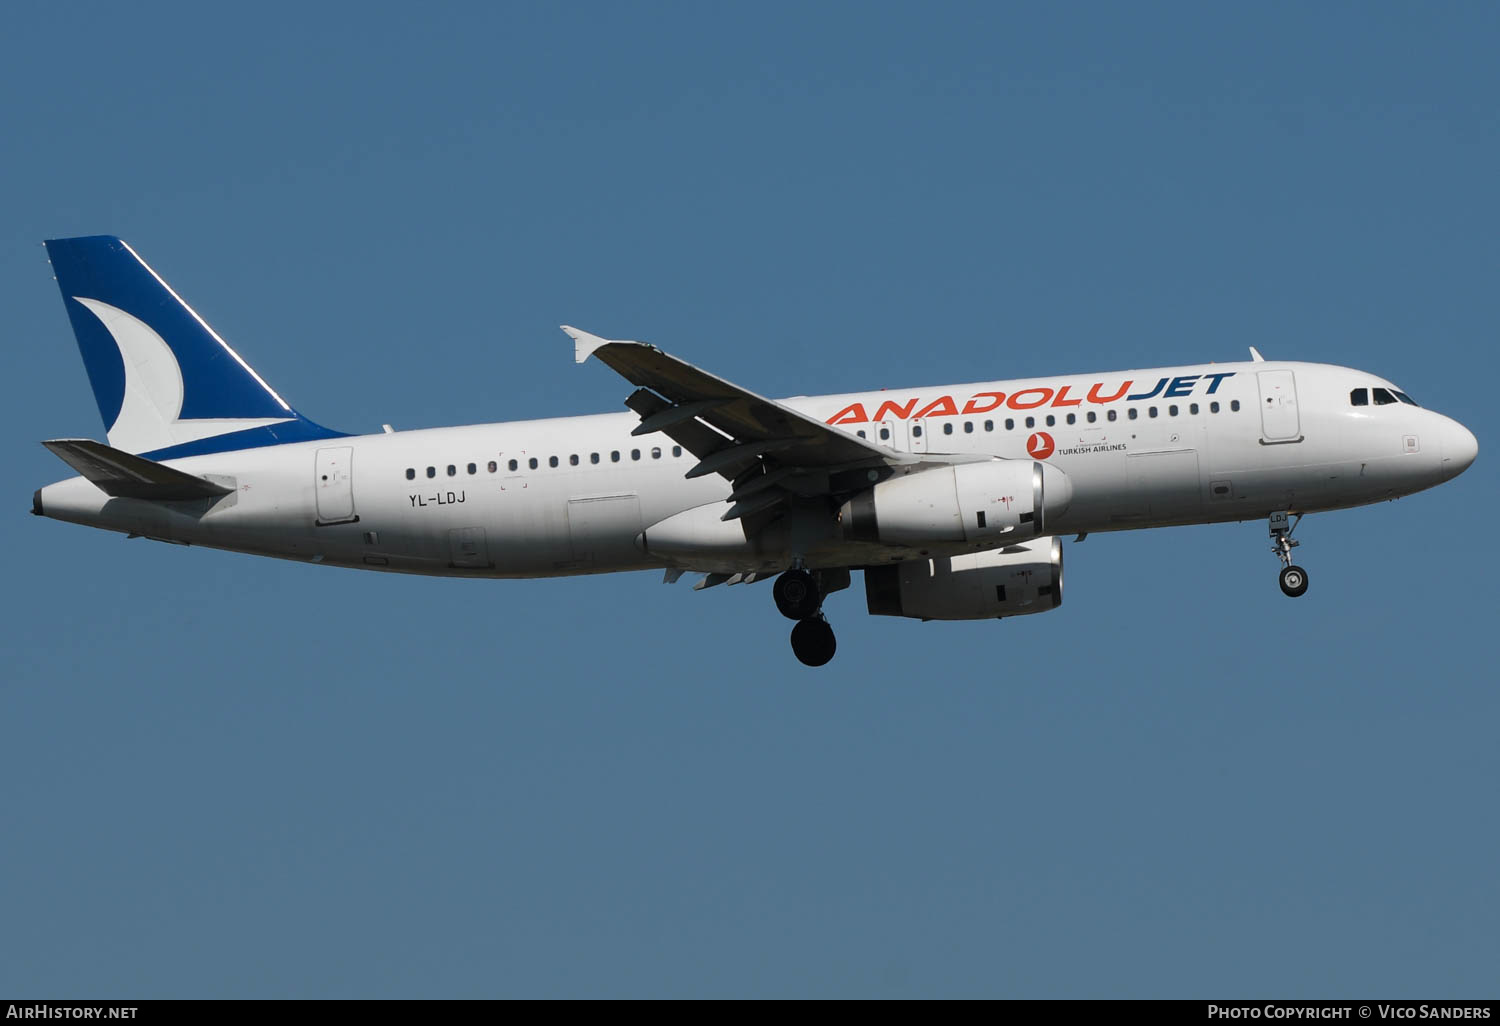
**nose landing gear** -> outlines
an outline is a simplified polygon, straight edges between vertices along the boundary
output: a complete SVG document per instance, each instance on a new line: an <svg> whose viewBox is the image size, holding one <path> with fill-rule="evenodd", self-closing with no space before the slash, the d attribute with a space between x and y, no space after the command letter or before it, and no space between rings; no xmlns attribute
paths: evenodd
<svg viewBox="0 0 1500 1026"><path fill-rule="evenodd" d="M788 618L798 621L791 634L791 644L795 655L803 664L814 667L824 665L832 659L836 650L836 640L832 629L821 610L825 592L824 581L808 570L798 567L782 573L773 586L773 595L779 611ZM832 582L833 590L839 586L839 582Z"/></svg>
<svg viewBox="0 0 1500 1026"><path fill-rule="evenodd" d="M1269 518L1269 531L1273 544L1272 550L1284 565L1279 577L1280 587L1284 594L1293 598L1302 596L1308 589L1308 575L1304 569L1292 563L1291 550L1301 543L1290 537L1303 516L1297 513L1295 520L1289 520L1290 513L1282 511L1272 513Z"/></svg>

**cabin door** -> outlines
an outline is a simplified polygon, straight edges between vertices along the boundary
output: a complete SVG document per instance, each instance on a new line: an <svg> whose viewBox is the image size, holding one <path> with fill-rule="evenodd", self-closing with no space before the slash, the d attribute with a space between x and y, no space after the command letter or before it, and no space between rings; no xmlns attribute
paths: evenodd
<svg viewBox="0 0 1500 1026"><path fill-rule="evenodd" d="M352 447L320 448L316 453L315 464L316 524L323 525L354 522L359 519L355 513L352 491Z"/></svg>
<svg viewBox="0 0 1500 1026"><path fill-rule="evenodd" d="M1263 431L1262 440L1267 443L1283 443L1298 442L1302 440L1296 390L1293 372L1288 370L1258 372L1260 407Z"/></svg>

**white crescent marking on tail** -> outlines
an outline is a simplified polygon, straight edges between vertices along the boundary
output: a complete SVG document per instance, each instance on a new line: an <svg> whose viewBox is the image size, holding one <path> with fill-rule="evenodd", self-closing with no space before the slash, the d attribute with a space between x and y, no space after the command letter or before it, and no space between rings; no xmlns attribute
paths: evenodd
<svg viewBox="0 0 1500 1026"><path fill-rule="evenodd" d="M106 433L112 446L135 454L240 430L285 422L293 418L179 419L184 398L184 385L179 365L167 342L145 322L110 304L84 297L72 297L96 315L113 338L121 354L126 378L119 414Z"/></svg>

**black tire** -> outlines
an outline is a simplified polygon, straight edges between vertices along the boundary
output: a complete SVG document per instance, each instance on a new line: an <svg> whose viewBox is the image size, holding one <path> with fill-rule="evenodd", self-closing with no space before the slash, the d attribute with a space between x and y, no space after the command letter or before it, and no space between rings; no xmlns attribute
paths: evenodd
<svg viewBox="0 0 1500 1026"><path fill-rule="evenodd" d="M791 642L795 656L804 664L813 667L825 665L832 659L836 651L836 639L830 625L820 617L802 620L792 629Z"/></svg>
<svg viewBox="0 0 1500 1026"><path fill-rule="evenodd" d="M1279 580L1281 590L1289 597L1299 597L1307 591L1309 582L1307 572L1301 567L1293 565L1285 568L1281 572Z"/></svg>
<svg viewBox="0 0 1500 1026"><path fill-rule="evenodd" d="M806 570L794 569L783 573L773 585L773 596L779 611L789 619L801 621L815 615L821 605L822 598L813 575Z"/></svg>

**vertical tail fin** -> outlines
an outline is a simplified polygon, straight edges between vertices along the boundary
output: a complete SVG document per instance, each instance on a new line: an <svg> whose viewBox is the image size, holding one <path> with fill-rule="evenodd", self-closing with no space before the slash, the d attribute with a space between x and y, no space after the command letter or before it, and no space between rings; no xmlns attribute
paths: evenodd
<svg viewBox="0 0 1500 1026"><path fill-rule="evenodd" d="M112 447L158 459L342 436L299 415L257 373L122 240L108 235L46 241L46 246Z"/></svg>

